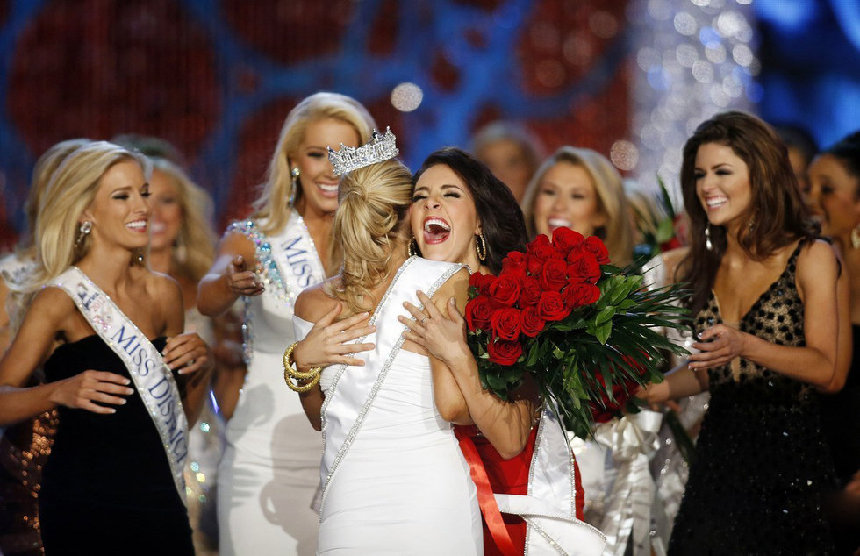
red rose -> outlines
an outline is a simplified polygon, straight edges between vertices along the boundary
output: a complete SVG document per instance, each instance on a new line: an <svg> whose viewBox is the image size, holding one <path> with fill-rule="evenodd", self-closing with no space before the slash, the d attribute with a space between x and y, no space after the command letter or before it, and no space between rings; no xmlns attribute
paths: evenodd
<svg viewBox="0 0 860 556"><path fill-rule="evenodd" d="M584 241L584 236L580 233L572 230L566 227L560 227L553 230L552 245L566 256L572 248L580 244Z"/></svg>
<svg viewBox="0 0 860 556"><path fill-rule="evenodd" d="M608 251L604 243L600 239L595 236L591 236L584 241L583 248L588 252L592 253L596 257L597 261L600 265L609 264L610 260L608 255Z"/></svg>
<svg viewBox="0 0 860 556"><path fill-rule="evenodd" d="M560 291L568 283L567 272L567 265L565 261L556 259L551 259L545 262L540 277L540 285L543 290Z"/></svg>
<svg viewBox="0 0 860 556"><path fill-rule="evenodd" d="M572 261L566 270L571 282L584 282L595 283L599 280L601 273L600 266L595 257L588 253L582 253L579 257Z"/></svg>
<svg viewBox="0 0 860 556"><path fill-rule="evenodd" d="M488 344L487 349L491 361L504 366L510 366L517 362L522 354L522 347L520 343L516 341L511 341L496 339Z"/></svg>
<svg viewBox="0 0 860 556"><path fill-rule="evenodd" d="M536 257L532 255L527 255L527 271L530 275L539 276L542 270L545 261Z"/></svg>
<svg viewBox="0 0 860 556"><path fill-rule="evenodd" d="M546 321L558 321L563 319L569 314L569 310L565 306L563 299L560 293L552 291L544 291L541 295L537 308L538 315Z"/></svg>
<svg viewBox="0 0 860 556"><path fill-rule="evenodd" d="M507 269L503 269L500 276L504 276L513 279L522 284L523 280L527 277L527 271L524 265L523 267L516 267Z"/></svg>
<svg viewBox="0 0 860 556"><path fill-rule="evenodd" d="M545 320L540 317L536 308L534 307L530 307L521 312L521 332L526 336L533 338L537 336L542 331L546 324Z"/></svg>
<svg viewBox="0 0 860 556"><path fill-rule="evenodd" d="M504 308L495 310L490 318L490 322L494 337L505 340L516 340L519 336L521 323L520 310L512 308Z"/></svg>
<svg viewBox="0 0 860 556"><path fill-rule="evenodd" d="M526 268L526 263L527 259L526 254L518 251L512 251L503 259L502 266L503 271L516 268Z"/></svg>
<svg viewBox="0 0 860 556"><path fill-rule="evenodd" d="M531 276L527 276L522 280L520 288L519 307L522 309L536 305L539 301L542 290L538 279Z"/></svg>
<svg viewBox="0 0 860 556"><path fill-rule="evenodd" d="M585 282L569 284L564 293L564 300L566 305L570 310L594 303L599 299L600 291L596 285Z"/></svg>
<svg viewBox="0 0 860 556"><path fill-rule="evenodd" d="M551 246L549 238L543 234L539 234L536 238L527 245L527 254L533 254L534 250L547 246Z"/></svg>
<svg viewBox="0 0 860 556"><path fill-rule="evenodd" d="M556 250L550 243L549 239L546 235L540 234L527 246L527 253L529 257L543 262L552 258L556 257Z"/></svg>
<svg viewBox="0 0 860 556"><path fill-rule="evenodd" d="M502 305L512 307L518 299L520 291L520 285L518 280L513 277L502 274L489 286L489 294L493 300Z"/></svg>
<svg viewBox="0 0 860 556"><path fill-rule="evenodd" d="M496 277L491 274L483 274L479 272L475 272L469 276L469 282L470 286L476 288L479 295L489 295L489 288L496 279Z"/></svg>
<svg viewBox="0 0 860 556"><path fill-rule="evenodd" d="M492 300L485 296L481 295L470 300L465 307L465 316L469 329L473 331L478 329L485 330L489 330L490 326L490 321L494 308L494 304Z"/></svg>

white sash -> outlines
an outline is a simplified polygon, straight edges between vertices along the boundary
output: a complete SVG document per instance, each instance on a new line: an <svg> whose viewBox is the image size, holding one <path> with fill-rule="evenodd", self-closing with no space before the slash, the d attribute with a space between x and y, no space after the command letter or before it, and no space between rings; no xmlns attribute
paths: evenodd
<svg viewBox="0 0 860 556"><path fill-rule="evenodd" d="M563 430L553 410L544 408L538 430L534 453L531 461L526 495L494 494L501 512L520 516L527 522L525 553L531 555L600 555L607 540L600 531L576 517L576 491L574 459Z"/></svg>
<svg viewBox="0 0 860 556"><path fill-rule="evenodd" d="M129 320L108 296L77 267L72 267L49 284L65 291L97 334L123 361L146 408L160 436L180 499L186 503L183 466L188 450L188 427L181 399L171 371L165 364L159 352L133 322Z"/></svg>
<svg viewBox="0 0 860 556"><path fill-rule="evenodd" d="M431 298L438 288L463 266L460 265L411 257L399 269L371 318L371 324L376 324L376 347L374 351L355 355L365 360L365 367L347 367L342 365L337 368L333 384L328 391L321 410L324 450L320 468L322 493L320 508L321 515L328 489L342 461L347 455L352 442L360 432L361 426L404 341L402 334L407 328L396 319L403 311L401 302L408 301L416 305L420 304L415 291L421 289ZM388 303L393 298L396 302Z"/></svg>

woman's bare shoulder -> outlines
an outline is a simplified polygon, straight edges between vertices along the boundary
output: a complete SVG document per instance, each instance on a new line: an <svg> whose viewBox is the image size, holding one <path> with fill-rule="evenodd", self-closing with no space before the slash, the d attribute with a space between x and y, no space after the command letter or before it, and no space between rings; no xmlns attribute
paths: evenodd
<svg viewBox="0 0 860 556"><path fill-rule="evenodd" d="M303 290L297 298L294 310L295 315L309 322L315 322L327 313L332 310L334 306L341 302L329 295L330 288L337 284L337 277L332 277L324 282Z"/></svg>
<svg viewBox="0 0 860 556"><path fill-rule="evenodd" d="M683 262L688 256L690 252L689 247L683 246L661 254L663 264L665 269L665 275L670 283L678 280L678 272Z"/></svg>

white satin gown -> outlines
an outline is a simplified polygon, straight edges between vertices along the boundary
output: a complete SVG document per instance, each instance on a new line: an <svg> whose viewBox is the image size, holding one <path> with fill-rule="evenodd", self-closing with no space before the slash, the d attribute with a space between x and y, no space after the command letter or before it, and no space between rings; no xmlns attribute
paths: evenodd
<svg viewBox="0 0 860 556"><path fill-rule="evenodd" d="M430 295L461 266L413 257L405 262L373 316L376 326L376 350L363 354L366 367L331 366L324 371L320 383L327 397L323 409L324 452L321 467L321 509L318 554L334 555L405 554L416 555L478 555L483 553L482 527L476 489L450 423L441 418L434 403L432 375L428 357L400 349L404 326L397 321L405 300L420 305L415 293L419 289ZM296 317L297 337L305 336L312 325Z"/></svg>

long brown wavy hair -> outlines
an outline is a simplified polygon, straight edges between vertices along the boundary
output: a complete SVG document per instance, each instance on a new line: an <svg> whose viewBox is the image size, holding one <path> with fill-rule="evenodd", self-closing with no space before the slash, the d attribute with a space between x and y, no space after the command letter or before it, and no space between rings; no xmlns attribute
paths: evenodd
<svg viewBox="0 0 860 556"><path fill-rule="evenodd" d="M711 250L705 248L705 231L708 224L706 213L699 200L696 187L695 161L700 146L711 143L730 147L736 155L744 161L749 170L750 203L744 215L750 226L743 226L737 239L747 256L754 260L765 260L778 250L800 239L812 239L818 235L807 207L803 201L799 185L790 165L786 147L771 127L755 116L739 111L728 111L717 115L699 125L684 147L682 168L680 176L685 205L691 221L691 244L689 253L679 268L681 280L688 283L692 291L688 304L694 315L706 304L727 245L726 229L722 226L710 226Z"/></svg>

